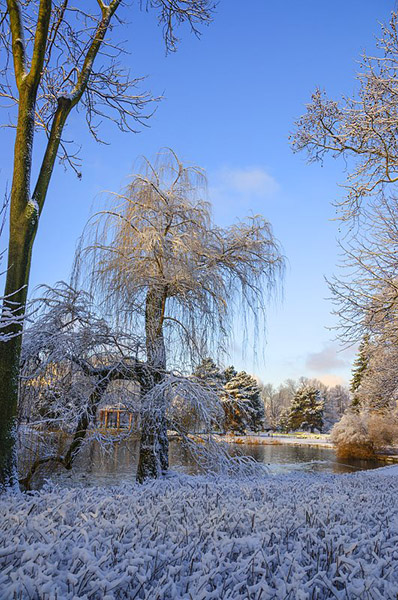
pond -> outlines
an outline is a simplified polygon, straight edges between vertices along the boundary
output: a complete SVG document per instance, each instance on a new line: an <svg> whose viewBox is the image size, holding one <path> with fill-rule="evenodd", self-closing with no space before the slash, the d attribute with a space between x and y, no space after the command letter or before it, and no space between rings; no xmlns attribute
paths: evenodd
<svg viewBox="0 0 398 600"><path fill-rule="evenodd" d="M293 472L334 473L345 473L385 466L386 462L354 459L337 459L334 449L307 445L278 444L266 445L240 444L229 444L233 453L241 453L252 457L257 461L267 465L270 474L280 474ZM111 452L104 454L95 441L87 447L76 461L72 472L59 471L51 477L61 484L76 483L87 485L116 485L120 482L133 480L137 465L138 445L137 440L129 440L116 444ZM195 467L186 452L183 451L176 441L170 443L170 467L174 470L187 473L195 473Z"/></svg>

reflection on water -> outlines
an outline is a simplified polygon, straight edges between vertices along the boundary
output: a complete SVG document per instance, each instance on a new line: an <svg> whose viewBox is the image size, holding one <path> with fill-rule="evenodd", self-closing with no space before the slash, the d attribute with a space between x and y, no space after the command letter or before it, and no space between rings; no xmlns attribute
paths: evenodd
<svg viewBox="0 0 398 600"><path fill-rule="evenodd" d="M294 471L338 473L345 473L360 470L374 469L386 465L383 461L374 461L358 459L337 459L334 449L307 445L263 445L239 444L242 453L252 456L256 461L267 464L271 473L285 473Z"/></svg>
<svg viewBox="0 0 398 600"><path fill-rule="evenodd" d="M277 474L293 472L338 473L344 473L375 468L386 465L381 461L373 461L354 459L338 460L333 449L313 446L275 445L229 444L232 454L239 453L251 456L257 461L267 465L271 474ZM102 451L97 442L92 442L77 459L72 472L60 471L53 477L61 483L73 482L88 485L115 485L122 481L134 481L137 464L139 444L137 440L128 440L114 445L113 450L106 453ZM174 470L192 474L198 471L196 466L186 451L184 451L176 441L171 441L170 446L170 467Z"/></svg>

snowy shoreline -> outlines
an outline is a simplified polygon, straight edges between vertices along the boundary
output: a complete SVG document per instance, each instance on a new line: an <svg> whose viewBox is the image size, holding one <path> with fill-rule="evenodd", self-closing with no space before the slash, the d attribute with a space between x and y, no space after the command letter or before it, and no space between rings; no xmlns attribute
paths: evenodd
<svg viewBox="0 0 398 600"><path fill-rule="evenodd" d="M259 600L286 599L290 600L327 599L395 599L398 586L398 466L388 466L377 470L346 475L315 475L297 474L241 480L199 476L177 475L143 485L124 484L110 488L84 488L66 489L50 486L32 494L8 494L0 498L0 597L9 598L51 600L55 599L116 600L124 598L175 600L246 599Z"/></svg>
<svg viewBox="0 0 398 600"><path fill-rule="evenodd" d="M267 436L268 435L254 435L250 434L246 435L233 435L227 434L218 436L219 439L227 443L263 445L283 444L304 445L309 445L328 448L334 448L334 444L330 441L329 436L317 437L312 438L308 437L300 437L286 436L275 434Z"/></svg>
<svg viewBox="0 0 398 600"><path fill-rule="evenodd" d="M241 445L247 444L260 445L287 445L310 446L335 449L335 444L330 439L328 435L321 434L313 437L298 437L279 435L272 435L268 436L262 435L249 435L244 436L242 435L225 435L219 436L219 439L227 443L233 443ZM393 447L383 452L376 455L377 460L394 463L398 463L398 447Z"/></svg>

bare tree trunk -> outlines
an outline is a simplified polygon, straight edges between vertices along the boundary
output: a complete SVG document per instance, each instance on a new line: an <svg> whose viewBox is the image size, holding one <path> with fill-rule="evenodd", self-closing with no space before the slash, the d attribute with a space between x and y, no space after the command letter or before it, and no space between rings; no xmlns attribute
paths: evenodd
<svg viewBox="0 0 398 600"><path fill-rule="evenodd" d="M147 363L150 373L147 383L141 386L143 402L141 413L141 435L137 479L140 483L149 478L156 478L167 471L169 466L168 455L169 446L167 432L166 408L164 398L160 396L155 398L150 394L157 385L163 381L166 367L166 356L163 329L164 314L167 295L167 290L163 288L153 288L148 291L146 301L145 324L146 333Z"/></svg>
<svg viewBox="0 0 398 600"><path fill-rule="evenodd" d="M71 469L75 458L79 452L82 445L87 434L88 428L93 421L97 413L98 406L111 380L108 378L102 378L99 380L90 396L87 408L80 416L75 431L73 438L67 451L64 458L63 463L66 469Z"/></svg>
<svg viewBox="0 0 398 600"><path fill-rule="evenodd" d="M33 242L37 231L38 213L36 205L30 201L29 193L31 164L31 148L33 140L33 116L32 111L35 95L28 88L21 90L20 97L19 114L14 154L14 168L11 194L10 217L10 235L5 292L5 299L3 303L2 319L6 322L11 313L17 317L24 317ZM2 332L12 337L7 341L0 342L0 415L0 488L17 485L17 473L15 443L15 436L19 381L19 367L21 346L22 320L9 324Z"/></svg>
<svg viewBox="0 0 398 600"><path fill-rule="evenodd" d="M77 83L69 96L58 98L58 106L54 116L48 141L37 182L32 197L30 193L35 112L38 89L42 76L52 8L52 0L40 0L34 44L29 68L26 53L21 3L16 0L7 0L7 5L12 36L12 52L16 84L19 92L18 105L18 119L14 152L14 163L10 209L10 237L8 251L8 266L2 315L2 319L7 320L10 313L22 318L25 312L33 243L37 231L39 217L45 201L64 125L71 110L80 100L87 86L93 63L105 36L112 16L120 4L120 0L113 0L108 7L101 2L102 17L87 52ZM11 340L0 342L0 491L6 487L17 485L17 470L15 444L15 434L17 415L19 367L23 324L19 321L3 329L3 333L12 336Z"/></svg>

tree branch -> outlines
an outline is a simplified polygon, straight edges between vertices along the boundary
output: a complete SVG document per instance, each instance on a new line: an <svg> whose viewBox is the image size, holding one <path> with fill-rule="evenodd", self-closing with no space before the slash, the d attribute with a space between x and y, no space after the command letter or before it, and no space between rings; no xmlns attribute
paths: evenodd
<svg viewBox="0 0 398 600"><path fill-rule="evenodd" d="M16 0L7 0L8 11L10 18L10 23L12 38L13 57L16 83L19 89L26 75L26 53L22 17L20 3Z"/></svg>
<svg viewBox="0 0 398 600"><path fill-rule="evenodd" d="M86 88L90 75L92 72L93 64L106 34L111 19L121 2L121 0L113 0L109 6L103 9L103 16L96 30L94 37L86 55L81 72L80 73L75 87L70 96L72 107L78 103Z"/></svg>
<svg viewBox="0 0 398 600"><path fill-rule="evenodd" d="M52 9L52 0L41 0L40 3L36 29L34 45L31 66L27 79L36 89L41 79L48 36L49 26Z"/></svg>
<svg viewBox="0 0 398 600"><path fill-rule="evenodd" d="M88 50L80 73L76 84L71 94L58 97L58 106L52 122L49 139L46 148L38 178L33 195L33 199L37 202L40 214L43 208L51 176L61 140L62 133L66 120L71 110L78 103L87 87L90 76L92 72L93 64L103 41L110 22L111 18L122 0L113 0L110 6L102 10L102 18L97 28L91 44Z"/></svg>

